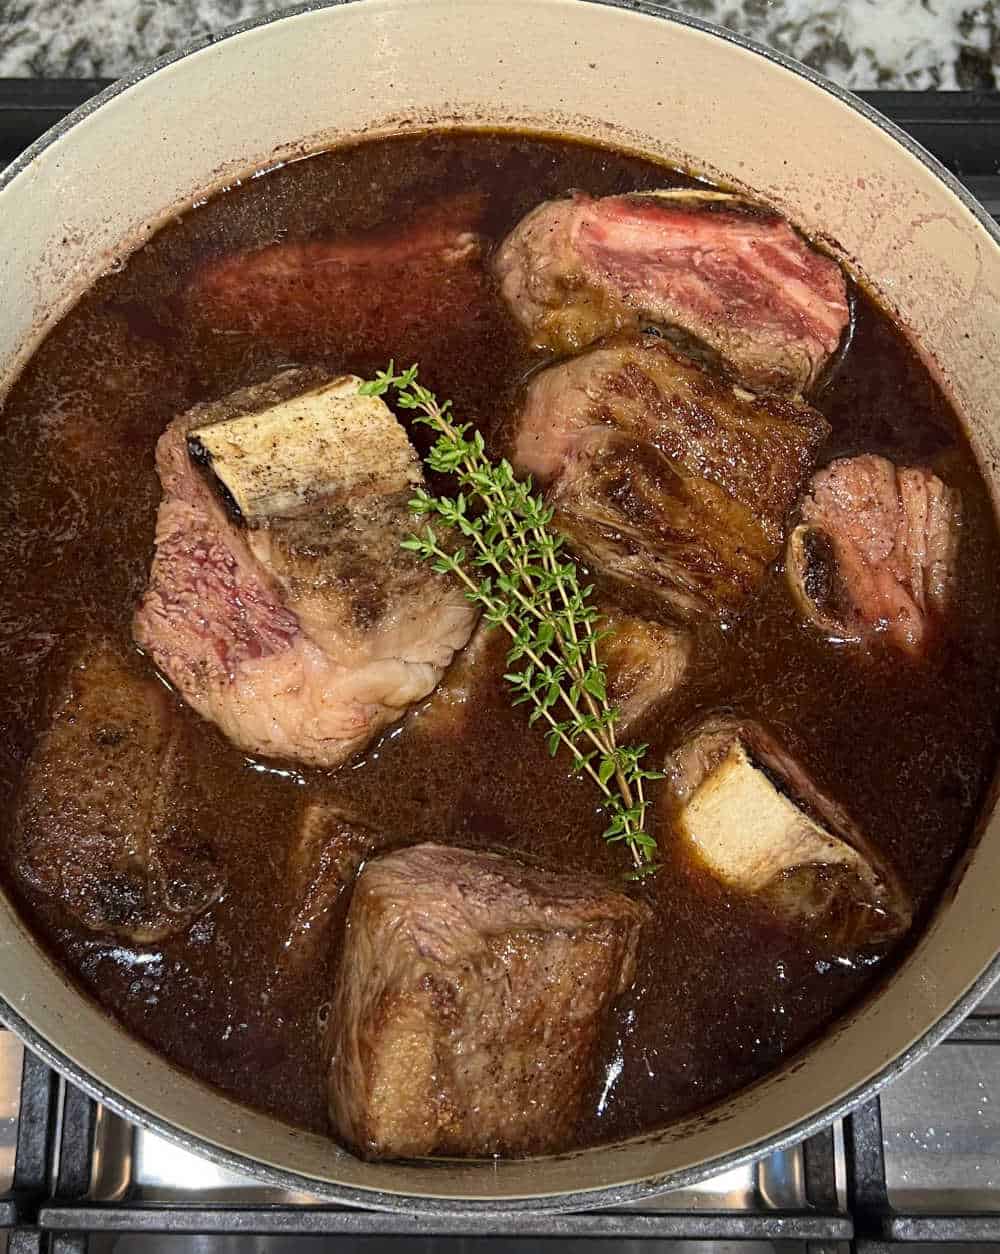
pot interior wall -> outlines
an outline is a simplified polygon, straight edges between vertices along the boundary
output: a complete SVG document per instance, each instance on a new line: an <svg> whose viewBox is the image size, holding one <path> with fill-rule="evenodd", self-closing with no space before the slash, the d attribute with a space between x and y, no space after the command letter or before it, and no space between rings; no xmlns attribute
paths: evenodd
<svg viewBox="0 0 1000 1254"><path fill-rule="evenodd" d="M148 236L166 213L254 168L352 136L409 126L473 124L565 131L641 150L762 194L812 234L821 235L898 310L963 412L989 473L996 467L1000 421L991 366L1000 356L1000 249L962 201L882 129L803 76L702 29L629 10L572 0L422 0L359 0L282 19L204 48L119 92L45 148L0 188L0 289L0 380L9 381L45 329L101 271ZM220 1148L315 1179L318 1188L393 1191L419 1198L524 1199L603 1188L672 1173L671 1181L834 1105L898 1056L964 993L1000 948L1000 824L990 822L954 895L885 993L784 1072L725 1104L713 1117L624 1144L533 1163L363 1164L324 1140L245 1110L182 1075L121 1032L69 987L31 940L8 902L0 899L0 993L26 1022L125 1102Z"/></svg>

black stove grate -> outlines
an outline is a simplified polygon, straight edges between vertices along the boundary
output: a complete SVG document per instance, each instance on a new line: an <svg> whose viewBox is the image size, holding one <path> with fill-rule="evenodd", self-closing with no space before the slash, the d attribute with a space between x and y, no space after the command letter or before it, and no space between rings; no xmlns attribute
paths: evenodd
<svg viewBox="0 0 1000 1254"><path fill-rule="evenodd" d="M351 1249L359 1238L547 1238L551 1251L582 1238L661 1249L697 1244L714 1250L735 1243L823 1254L852 1249L864 1254L960 1243L1000 1249L1000 1212L960 1213L906 1212L893 1208L887 1183L881 1102L877 1096L844 1120L842 1131L843 1181L838 1181L836 1132L831 1127L802 1143L802 1205L793 1209L761 1205L747 1211L645 1208L561 1215L480 1211L431 1216L375 1212L323 1204L193 1203L134 1200L127 1190L119 1201L91 1202L100 1107L26 1051L23 1062L12 1187L0 1200L0 1250L6 1232L8 1254L87 1254L98 1237L104 1250L115 1236L339 1237ZM991 213L1000 217L1000 93L887 93L872 92L865 98L911 133L967 184ZM106 84L93 80L25 80L0 80L0 163L10 161L49 127ZM970 1016L940 1048L1000 1045L1000 1014ZM534 1248L534 1239L518 1247Z"/></svg>
<svg viewBox="0 0 1000 1254"><path fill-rule="evenodd" d="M829 1128L802 1143L806 1206L794 1210L762 1207L749 1212L638 1209L557 1215L481 1211L430 1216L376 1212L323 1204L231 1204L151 1203L122 1200L104 1204L87 1201L93 1178L98 1105L79 1090L63 1082L39 1059L25 1052L13 1187L0 1201L0 1230L9 1229L9 1254L86 1254L92 1236L114 1234L288 1237L442 1237L599 1238L648 1242L662 1248L664 1242L762 1242L773 1248L793 1247L809 1254L831 1254L849 1247L861 1254L951 1243L985 1244L1000 1249L1000 1213L908 1213L892 1208L887 1187L880 1098L867 1102L844 1121L845 1206L839 1201L834 1131ZM965 1044L1000 1046L1000 1015L973 1015L942 1044L941 1050Z"/></svg>

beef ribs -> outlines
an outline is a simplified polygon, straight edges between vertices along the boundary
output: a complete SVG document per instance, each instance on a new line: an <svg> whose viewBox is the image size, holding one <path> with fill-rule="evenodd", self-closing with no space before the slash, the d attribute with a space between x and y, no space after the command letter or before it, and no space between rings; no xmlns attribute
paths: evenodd
<svg viewBox="0 0 1000 1254"><path fill-rule="evenodd" d="M684 836L707 869L731 888L761 898L779 918L807 927L815 939L850 949L892 941L910 928L912 903L893 870L861 833L844 808L823 793L806 772L767 730L751 721L720 714L704 720L666 760L664 798L674 827Z"/></svg>
<svg viewBox="0 0 1000 1254"><path fill-rule="evenodd" d="M623 740L631 737L636 726L650 711L665 702L682 684L690 660L692 643L688 633L624 610L607 602L598 600L598 631L609 633L598 643L598 658L606 667L608 700L616 709L615 730Z"/></svg>
<svg viewBox="0 0 1000 1254"><path fill-rule="evenodd" d="M528 387L513 442L513 464L549 486L550 501L557 507L555 522L581 556L612 578L655 597L672 616L684 622L709 612L731 616L758 586L768 565L778 556L785 537L785 520L798 498L829 428L820 414L801 400L751 395L695 365L657 337L625 333L534 376Z"/></svg>
<svg viewBox="0 0 1000 1254"><path fill-rule="evenodd" d="M599 613L597 655L606 672L608 702L618 710L614 725L619 736L627 737L646 713L666 700L681 685L690 659L691 639L685 631L628 612L608 600L597 597L594 602ZM467 646L457 655L448 672L428 700L411 713L412 724L433 735L465 735L466 715L482 701L482 683L497 684L508 667L506 659L511 640L506 633L481 622Z"/></svg>
<svg viewBox="0 0 1000 1254"><path fill-rule="evenodd" d="M893 646L915 656L925 649L935 621L947 608L953 586L961 523L960 495L925 467L898 468L885 457L867 454L831 463L815 475L801 506L801 521L789 537L786 568L793 593L807 618L830 637L857 643L882 635Z"/></svg>
<svg viewBox="0 0 1000 1254"><path fill-rule="evenodd" d="M94 642L75 659L49 725L36 746L24 775L13 831L12 861L23 884L35 895L56 903L86 929L118 935L136 943L151 943L182 931L220 895L224 884L209 835L211 805L198 794L196 765L180 731L178 712L170 695L159 682L144 676L108 642Z"/></svg>
<svg viewBox="0 0 1000 1254"><path fill-rule="evenodd" d="M477 231L482 205L478 197L450 197L426 208L409 221L325 239L275 243L258 250L232 254L208 261L194 275L184 296L185 315L191 325L214 335L259 335L293 355L314 353L335 344L342 359L379 345L386 359L425 360L455 333L460 337L474 332L487 289Z"/></svg>
<svg viewBox="0 0 1000 1254"><path fill-rule="evenodd" d="M379 400L357 397L358 379L329 380L311 370L294 370L214 404L199 406L176 419L158 442L157 464L164 492L157 521L155 551L148 588L134 620L134 637L189 704L245 751L327 766L338 765L430 692L474 626L476 613L453 580L433 574L399 543L413 529L407 501L422 475L401 427ZM270 432L266 441L253 440L241 422L246 414L259 414ZM329 428L321 440L296 407L323 412ZM260 518L254 511L275 498L288 503L284 512ZM313 453L311 463L282 444L300 437ZM232 470L242 453L261 473ZM210 434L218 425L232 437L218 440ZM275 434L272 419L279 408L284 415ZM252 518L242 516L250 500Z"/></svg>
<svg viewBox="0 0 1000 1254"><path fill-rule="evenodd" d="M279 972L308 970L313 964L327 940L336 910L366 857L383 843L377 833L359 820L349 809L330 801L312 801L306 806L290 851L286 871L290 920L275 964Z"/></svg>
<svg viewBox="0 0 1000 1254"><path fill-rule="evenodd" d="M329 1019L329 1106L333 1127L348 1144L367 1158L545 1153L567 1147L596 1071L595 1047L612 1000L632 982L643 908L596 879L536 869L504 856L424 844L369 861L357 881L350 908L335 1003Z"/></svg>
<svg viewBox="0 0 1000 1254"><path fill-rule="evenodd" d="M518 224L499 249L494 265L507 303L536 346L570 354L613 332L649 323L678 328L707 346L747 386L760 391L798 392L811 386L839 344L850 319L842 270L829 258L814 250L778 214L717 193L685 192L641 193L594 199L584 194L539 205Z"/></svg>

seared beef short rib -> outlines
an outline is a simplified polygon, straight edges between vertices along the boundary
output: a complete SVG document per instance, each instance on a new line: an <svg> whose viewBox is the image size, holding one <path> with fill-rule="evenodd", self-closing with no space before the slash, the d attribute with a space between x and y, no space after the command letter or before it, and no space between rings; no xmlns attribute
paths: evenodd
<svg viewBox="0 0 1000 1254"><path fill-rule="evenodd" d="M936 619L947 609L953 588L961 522L961 505L958 493L925 467L898 468L885 457L868 454L832 462L814 476L800 509L802 521L789 536L786 568L792 591L805 616L828 636L857 643L882 636L896 648L915 656L924 650Z"/></svg>
<svg viewBox="0 0 1000 1254"><path fill-rule="evenodd" d="M56 902L87 929L114 934L136 943L150 943L186 930L194 918L216 900L224 886L211 842L212 799L199 796L196 765L189 744L180 733L178 712L170 695L158 681L141 675L134 659L125 659L111 643L93 642L75 658L55 706L52 721L33 752L24 780L12 840L13 859L23 885L42 898Z"/></svg>
<svg viewBox="0 0 1000 1254"><path fill-rule="evenodd" d="M353 1148L369 1158L544 1153L567 1147L591 1082L596 1080L594 1050L611 1001L632 982L644 908L595 879L533 868L507 857L424 844L369 861L357 881L349 912L336 998L329 1020L329 1107L333 1129Z"/></svg>
<svg viewBox="0 0 1000 1254"><path fill-rule="evenodd" d="M913 912L909 897L895 874L841 806L828 797L768 731L752 721L721 715L704 720L665 761L664 801L672 824L688 841L707 869L730 888L759 897L779 918L807 928L815 939L850 949L887 942L901 936L910 926Z"/></svg>
<svg viewBox="0 0 1000 1254"><path fill-rule="evenodd" d="M433 574L399 544L413 528L407 502L422 475L415 455L398 423L381 401L357 396L358 379L329 380L314 370L293 370L213 404L198 406L173 422L158 442L157 464L163 488L150 582L134 621L135 638L193 708L219 726L232 742L246 751L324 766L340 764L431 691L474 627L476 613L453 581ZM246 425L246 415L258 415L267 437ZM321 416L326 423L323 436L313 428Z"/></svg>
<svg viewBox="0 0 1000 1254"><path fill-rule="evenodd" d="M800 400L753 396L702 369L656 337L626 333L536 375L529 384L512 443L515 467L550 485L550 499L557 509L555 522L581 556L607 576L657 599L673 619L688 621L708 613L730 617L757 588L768 565L780 554L786 518L798 498L829 428L821 414Z"/></svg>
<svg viewBox="0 0 1000 1254"><path fill-rule="evenodd" d="M448 351L457 353L473 344L487 287L477 232L482 206L478 196L445 197L402 224L393 222L373 230L314 240L276 243L254 251L231 254L205 263L195 274L184 295L185 314L191 325L213 336L244 335L263 339L294 357L313 357L335 345L343 358L379 343L385 355L403 363Z"/></svg>
<svg viewBox="0 0 1000 1254"><path fill-rule="evenodd" d="M850 319L845 282L838 265L813 249L777 214L723 194L691 190L591 198L585 194L540 204L517 225L498 251L494 265L507 303L536 346L569 355L613 332L648 324L679 328L708 347L739 380L757 391L798 392L811 386L838 345Z"/></svg>
<svg viewBox="0 0 1000 1254"><path fill-rule="evenodd" d="M292 844L286 869L287 894L292 915L276 961L276 968L280 973L308 971L327 942L338 905L345 896L365 858L381 844L378 834L343 807L327 801L312 801L306 806Z"/></svg>
<svg viewBox="0 0 1000 1254"><path fill-rule="evenodd" d="M628 612L604 598L597 601L598 614L597 631L604 634L597 644L598 660L605 666L608 702L617 710L615 729L620 738L628 738L642 718L677 690L684 678L692 650L689 633ZM410 724L431 735L463 735L466 729L466 712L475 705L481 682L497 682L508 668L506 659L511 640L506 633L481 621L467 646L459 652L443 679L425 703L412 710Z"/></svg>

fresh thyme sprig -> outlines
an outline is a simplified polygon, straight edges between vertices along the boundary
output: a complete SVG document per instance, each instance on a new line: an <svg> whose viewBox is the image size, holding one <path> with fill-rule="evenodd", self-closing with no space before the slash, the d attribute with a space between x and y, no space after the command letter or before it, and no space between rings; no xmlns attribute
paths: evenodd
<svg viewBox="0 0 1000 1254"><path fill-rule="evenodd" d="M588 773L601 791L610 821L603 835L609 843L625 842L633 859L632 877L640 878L655 870L656 843L645 830L648 803L644 783L661 775L641 768L646 746L618 746L615 733L616 710L608 701L606 672L596 649L604 634L597 629L598 611L589 601L593 586L581 587L576 564L563 550L563 538L552 527L553 509L532 492L531 479L518 480L509 461L490 462L480 433L453 419L450 400L442 403L418 382L415 364L397 375L392 364L360 389L363 394L381 396L392 389L400 408L413 411L414 421L430 427L438 436L425 461L432 470L454 476L460 488L456 497L435 497L421 487L409 505L425 522L423 529L403 542L403 547L431 563L434 570L457 577L490 626L503 628L510 638L505 678L514 693L514 703L531 705L529 724L543 723L551 756L564 746L572 756L574 771ZM464 538L468 546L452 552L433 529L432 518Z"/></svg>

